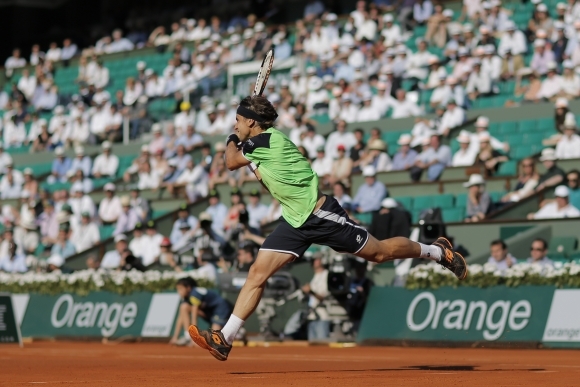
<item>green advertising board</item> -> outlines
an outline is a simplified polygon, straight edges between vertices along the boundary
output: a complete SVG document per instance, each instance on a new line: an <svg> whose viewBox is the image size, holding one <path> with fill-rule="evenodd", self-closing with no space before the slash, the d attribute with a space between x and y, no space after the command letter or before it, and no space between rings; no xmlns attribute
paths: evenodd
<svg viewBox="0 0 580 387"><path fill-rule="evenodd" d="M16 319L16 314L12 302L11 294L0 293L0 344L7 343L17 343L22 345L22 341L19 326Z"/></svg>
<svg viewBox="0 0 580 387"><path fill-rule="evenodd" d="M524 286L516 288L508 288L499 286L484 289L467 287L457 288L442 288L434 290L409 290L401 288L377 287L372 289L358 335L357 342L402 340L428 342L542 342L555 288L546 286Z"/></svg>

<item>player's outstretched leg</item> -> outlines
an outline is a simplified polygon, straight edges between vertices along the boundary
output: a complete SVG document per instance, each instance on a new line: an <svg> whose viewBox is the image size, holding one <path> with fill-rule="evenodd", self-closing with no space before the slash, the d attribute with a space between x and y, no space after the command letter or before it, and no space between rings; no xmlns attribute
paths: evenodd
<svg viewBox="0 0 580 387"><path fill-rule="evenodd" d="M373 262L380 263L396 259L413 258L423 258L433 260L437 262L454 273L458 279L462 280L466 278L468 271L466 261L462 255L454 251L450 242L445 237L439 237L433 244L429 245L415 242L403 237L397 237L380 241L370 235L368 241L361 251L359 251L356 255Z"/></svg>
<svg viewBox="0 0 580 387"><path fill-rule="evenodd" d="M232 347L232 343L237 333L244 323L247 318L253 313L261 299L267 280L277 271L287 263L296 257L291 254L267 250L260 250L256 260L251 267L246 281L239 294L232 314L224 327L220 330L215 329L199 330L197 326L191 325L188 330L189 334L194 342L202 348L207 349L217 360L224 361L227 359Z"/></svg>

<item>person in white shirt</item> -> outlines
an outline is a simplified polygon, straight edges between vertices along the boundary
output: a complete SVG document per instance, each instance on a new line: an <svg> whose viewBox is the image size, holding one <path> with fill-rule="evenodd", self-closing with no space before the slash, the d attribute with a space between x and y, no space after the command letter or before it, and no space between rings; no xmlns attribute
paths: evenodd
<svg viewBox="0 0 580 387"><path fill-rule="evenodd" d="M433 109L441 105L445 106L452 97L452 91L451 87L447 84L446 79L446 75L440 76L440 84L433 91L430 98L430 104Z"/></svg>
<svg viewBox="0 0 580 387"><path fill-rule="evenodd" d="M86 194L81 182L77 181L72 186L70 190L71 198L67 200L71 207L74 216L80 221L81 214L87 212L91 219L96 215L96 208L95 204L93 200L90 196Z"/></svg>
<svg viewBox="0 0 580 387"><path fill-rule="evenodd" d="M557 74L557 63L553 61L547 64L547 77L542 81L540 89L538 93L538 97L547 99L554 100L562 90L563 86L562 78Z"/></svg>
<svg viewBox="0 0 580 387"><path fill-rule="evenodd" d="M135 78L129 77L126 81L126 85L124 93L123 102L124 106L130 106L134 105L137 100L143 93L143 88L141 84L135 81Z"/></svg>
<svg viewBox="0 0 580 387"><path fill-rule="evenodd" d="M146 162L141 165L140 170L138 174L138 188L141 190L155 189L159 188L160 183L161 179L159 175L156 170L151 168L151 163Z"/></svg>
<svg viewBox="0 0 580 387"><path fill-rule="evenodd" d="M580 217L580 210L573 206L569 202L569 188L563 185L561 185L555 188L555 201L545 205L535 213L528 214L528 219L548 219L571 218Z"/></svg>
<svg viewBox="0 0 580 387"><path fill-rule="evenodd" d="M59 48L58 47L56 42L51 42L49 48L45 55L45 60L50 61L54 63L60 61L61 57L61 49Z"/></svg>
<svg viewBox="0 0 580 387"><path fill-rule="evenodd" d="M104 187L105 197L101 201L99 205L98 215L102 222L106 224L111 224L116 222L122 212L122 206L119 197L115 195L116 188L113 183L107 183Z"/></svg>
<svg viewBox="0 0 580 387"><path fill-rule="evenodd" d="M472 101L483 95L483 96L488 95L492 92L492 83L491 79L490 74L481 71L481 62L478 58L472 61L473 67L468 79L466 87L466 91Z"/></svg>
<svg viewBox="0 0 580 387"><path fill-rule="evenodd" d="M366 12L364 16L364 20L357 29L355 36L356 41L361 41L362 39L366 39L369 41L374 41L377 33L377 25L375 21L371 17L370 13Z"/></svg>
<svg viewBox="0 0 580 387"><path fill-rule="evenodd" d="M569 60L565 60L562 65L564 70L561 79L562 83L561 88L560 95L568 99L574 99L580 97L580 77L574 70L574 64Z"/></svg>
<svg viewBox="0 0 580 387"><path fill-rule="evenodd" d="M13 115L5 124L3 131L3 140L5 148L16 148L20 147L26 138L26 131L25 126L23 121L17 122L17 116Z"/></svg>
<svg viewBox="0 0 580 387"><path fill-rule="evenodd" d="M558 159L573 159L580 158L580 136L576 132L576 121L574 115L568 112L564 121L564 133L561 137L556 146L555 154Z"/></svg>
<svg viewBox="0 0 580 387"><path fill-rule="evenodd" d="M110 78L110 74L108 68L104 67L103 63L100 59L97 63L97 66L95 70L92 78L89 84L92 83L94 84L96 88L104 88L108 85Z"/></svg>
<svg viewBox="0 0 580 387"><path fill-rule="evenodd" d="M174 125L177 133L179 137L184 133L188 125L194 125L196 118L195 110L191 109L191 105L190 102L184 101L180 104L180 113L176 114L174 120Z"/></svg>
<svg viewBox="0 0 580 387"><path fill-rule="evenodd" d="M484 55L481 61L482 62L481 71L488 74L493 82L497 82L499 80L501 73L502 61L500 57L496 55L494 55L495 51L495 47L491 44L487 44L484 48Z"/></svg>
<svg viewBox="0 0 580 387"><path fill-rule="evenodd" d="M22 179L18 178L14 172L10 167L7 172L0 180L0 199L13 199L20 198L22 191L22 186L23 182Z"/></svg>
<svg viewBox="0 0 580 387"><path fill-rule="evenodd" d="M368 147L368 151L359 164L362 170L367 166L372 166L376 172L389 172L392 168L392 161L389 155L386 153L387 149L387 144L383 140L379 139L374 139L369 142Z"/></svg>
<svg viewBox="0 0 580 387"><path fill-rule="evenodd" d="M117 269L120 267L122 259L121 260L121 255L125 253L127 249L127 238L124 234L120 234L115 236L114 240L115 242L115 249L104 254L99 266L104 269L108 269L112 270Z"/></svg>
<svg viewBox="0 0 580 387"><path fill-rule="evenodd" d="M105 53L115 53L125 51L129 51L134 49L134 44L128 39L122 37L122 31L119 29L115 29L112 34L113 39L112 42L105 47Z"/></svg>
<svg viewBox="0 0 580 387"><path fill-rule="evenodd" d="M325 154L325 148L320 146L317 150L317 154L316 158L312 162L312 168L314 172L318 175L320 179L323 184L327 184L328 178L332 172L333 163L333 159L329 157Z"/></svg>
<svg viewBox="0 0 580 387"><path fill-rule="evenodd" d="M488 131L489 123L489 118L485 116L479 116L475 122L475 126L476 132L471 134L471 139L470 148L474 148L473 152L479 153L480 148L480 144L479 139L481 133L485 133L483 134L490 138L490 144L493 149L509 152L510 147L508 142L504 143L500 141L496 138L489 135Z"/></svg>
<svg viewBox="0 0 580 387"><path fill-rule="evenodd" d="M422 38L417 38L416 43L418 48L416 52L409 56L407 63L406 73L408 78L415 78L419 80L423 80L427 78L428 74L429 59L430 59L432 55L427 49L427 42Z"/></svg>
<svg viewBox="0 0 580 387"><path fill-rule="evenodd" d="M326 156L332 160L336 159L338 155L337 148L340 144L345 148L346 152L350 152L351 148L356 145L357 141L353 133L347 131L347 125L346 121L342 120L338 120L335 127L335 131L331 132L326 141L325 150Z"/></svg>
<svg viewBox="0 0 580 387"><path fill-rule="evenodd" d="M405 98L407 97L406 93L402 88L396 91L397 100L394 103L393 109L391 117L395 119L398 118L404 118L414 116L420 116L422 112L420 107L418 106L416 102L409 98Z"/></svg>
<svg viewBox="0 0 580 387"><path fill-rule="evenodd" d="M22 75L17 84L17 88L23 93L27 100L32 100L35 91L37 86L37 80L34 75L30 75L30 71L27 69L22 70Z"/></svg>
<svg viewBox="0 0 580 387"><path fill-rule="evenodd" d="M194 161L190 159L187 162L186 167L173 184L167 184L168 193L173 194L176 187L185 187L186 193L190 202L193 202L199 198L207 196L208 190L209 176L201 164L195 165Z"/></svg>
<svg viewBox="0 0 580 387"><path fill-rule="evenodd" d="M80 224L72 230L71 238L70 239L74 245L77 252L81 252L86 250L94 246L100 242L100 234L98 226L93 222L91 220L91 216L89 212L82 212Z"/></svg>
<svg viewBox="0 0 580 387"><path fill-rule="evenodd" d="M341 98L342 105L340 108L340 112L338 118L343 120L348 123L356 122L358 112L358 108L352 102L352 98L350 94L344 93Z"/></svg>
<svg viewBox="0 0 580 387"><path fill-rule="evenodd" d="M289 90L295 102L302 101L305 97L307 93L308 87L307 83L306 78L300 76L300 71L295 67L291 69L290 74L292 79L289 84Z"/></svg>
<svg viewBox="0 0 580 387"><path fill-rule="evenodd" d="M454 99L450 99L447 104L447 108L441 119L437 132L445 137L449 136L451 129L455 128L463 124L466 119L466 115L464 110L460 107L459 107Z"/></svg>
<svg viewBox="0 0 580 387"><path fill-rule="evenodd" d="M77 53L78 49L77 45L72 43L71 39L67 38L63 40L63 47L61 51L61 58L64 62L65 61L72 59Z"/></svg>
<svg viewBox="0 0 580 387"><path fill-rule="evenodd" d="M328 106L328 94L326 90L322 88L324 82L319 77L313 76L308 81L308 93L306 99L306 104L307 110L311 112L314 111L322 105Z"/></svg>
<svg viewBox="0 0 580 387"><path fill-rule="evenodd" d="M425 83L423 86L426 89L433 89L440 85L440 78L448 76L445 67L440 64L438 57L433 55L429 58L428 62L429 66L429 74Z"/></svg>
<svg viewBox="0 0 580 387"><path fill-rule="evenodd" d="M316 133L315 128L311 125L307 125L307 129L302 139L301 144L306 150L308 155L308 158L312 159L316 158L317 153L317 149L325 146L325 142L324 137Z"/></svg>
<svg viewBox="0 0 580 387"><path fill-rule="evenodd" d="M517 259L512 255L508 252L508 248L505 242L500 239L498 239L491 242L490 249L491 254L486 263L493 264L497 270L503 271L508 269L517 263Z"/></svg>
<svg viewBox="0 0 580 387"><path fill-rule="evenodd" d="M98 103L95 107L95 111L91 118L90 123L90 132L99 139L102 140L106 139L107 136L106 129L109 124L111 118L109 109L105 108L104 104Z"/></svg>
<svg viewBox="0 0 580 387"><path fill-rule="evenodd" d="M249 220L248 225L252 228L259 231L261 228L262 220L266 218L269 212L268 206L260 202L261 195L259 189L254 189L250 191L249 198L249 202L246 208L248 214Z"/></svg>
<svg viewBox="0 0 580 387"><path fill-rule="evenodd" d="M415 2L413 6L413 19L417 24L422 25L426 23L433 12L433 4L428 0L420 0Z"/></svg>
<svg viewBox="0 0 580 387"><path fill-rule="evenodd" d="M389 47L394 45L402 36L400 26L394 23L394 18L392 14L385 14L383 17L383 24L384 22L383 28L380 34L384 38L384 42L385 46Z"/></svg>
<svg viewBox="0 0 580 387"><path fill-rule="evenodd" d="M372 106L379 111L381 117L383 117L387 114L388 110L392 107L395 100L391 95L386 92L387 86L384 82L379 82L377 85L377 94L372 96Z"/></svg>
<svg viewBox="0 0 580 387"><path fill-rule="evenodd" d="M470 147L470 141L471 139L469 133L461 133L457 138L457 140L460 145L460 149L453 155L452 162L452 167L460 167L473 166L477 155L474 148Z"/></svg>
<svg viewBox="0 0 580 387"><path fill-rule="evenodd" d="M222 103L219 103L216 108L216 116L215 120L210 127L209 132L215 135L224 135L230 132L232 127L226 114L226 105Z"/></svg>
<svg viewBox="0 0 580 387"><path fill-rule="evenodd" d="M83 117L79 115L74 120L71 125L71 134L69 139L75 147L76 146L87 143L90 136L90 130L88 121L83 120Z"/></svg>
<svg viewBox="0 0 580 387"><path fill-rule="evenodd" d="M525 36L523 32L516 29L516 25L513 21L509 21L506 25L506 31L501 37L498 48L498 54L503 57L509 49L512 55L517 56L524 55L527 51L527 46Z"/></svg>
<svg viewBox="0 0 580 387"><path fill-rule="evenodd" d="M153 221L148 221L146 225L146 229L145 234L141 239L141 256L142 262L144 266L148 266L156 262L159 258L161 252L160 247L162 241L164 237L157 232L155 222Z"/></svg>
<svg viewBox="0 0 580 387"><path fill-rule="evenodd" d="M102 153L95 158L94 163L92 169L92 174L95 178L108 177L112 177L116 176L119 164L119 160L117 156L111 153L111 144L108 140L102 143Z"/></svg>
<svg viewBox="0 0 580 387"><path fill-rule="evenodd" d="M20 49L17 48L12 51L12 56L8 57L5 62L5 67L7 70L11 70L17 68L25 67L26 65L26 59L22 58Z"/></svg>
<svg viewBox="0 0 580 387"><path fill-rule="evenodd" d="M11 155L4 151L4 146L2 142L0 140L0 174L5 174L7 170L7 165L13 165L13 160L11 156Z"/></svg>
<svg viewBox="0 0 580 387"><path fill-rule="evenodd" d="M372 95L370 92L364 94L362 100L363 98L363 106L358 110L356 122L361 122L378 121L381 117L380 111L376 107L372 106Z"/></svg>

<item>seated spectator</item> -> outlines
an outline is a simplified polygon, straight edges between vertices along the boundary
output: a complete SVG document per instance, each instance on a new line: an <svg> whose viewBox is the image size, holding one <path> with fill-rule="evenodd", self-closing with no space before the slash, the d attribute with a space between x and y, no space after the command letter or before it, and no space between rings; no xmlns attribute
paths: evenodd
<svg viewBox="0 0 580 387"><path fill-rule="evenodd" d="M386 172L392 170L392 163L390 158L388 154L386 153L387 147L386 143L382 140L378 138L376 138L369 141L368 150L362 159L359 164L361 168L368 166L373 166L376 172Z"/></svg>
<svg viewBox="0 0 580 387"><path fill-rule="evenodd" d="M187 165L187 167L179 176L176 180L171 189L167 186L170 193L174 193L173 189L177 187L185 187L186 194L190 203L194 202L199 198L207 196L209 185L209 176L201 164L196 165L191 159Z"/></svg>
<svg viewBox="0 0 580 387"><path fill-rule="evenodd" d="M333 196L337 201L341 207L346 208L348 207L350 211L350 209L352 201L352 198L346 193L346 189L344 185L340 182L338 182L333 185Z"/></svg>
<svg viewBox="0 0 580 387"><path fill-rule="evenodd" d="M151 220L146 223L145 235L142 238L140 243L141 247L141 257L143 266L148 266L159 261L161 250L161 243L163 240L163 235L159 234L156 229L156 225L154 221Z"/></svg>
<svg viewBox="0 0 580 387"><path fill-rule="evenodd" d="M512 21L508 21L506 24L506 32L502 34L498 48L498 54L505 57L508 52L510 52L514 59L514 61L523 62L523 56L527 51L527 46L525 36L523 32L517 29L516 24Z"/></svg>
<svg viewBox="0 0 580 387"><path fill-rule="evenodd" d="M76 172L76 170L81 170L85 176L90 176L91 172L91 160L89 156L85 156L84 147L82 146L78 146L74 148L75 153L75 157L72 161L69 171Z"/></svg>
<svg viewBox="0 0 580 387"><path fill-rule="evenodd" d="M205 212L209 215L213 230L220 236L222 236L224 231L224 223L228 212L227 208L220 200L220 196L218 191L214 190L210 190L208 195L209 201L209 205ZM201 214L200 216L200 223L201 221Z"/></svg>
<svg viewBox="0 0 580 387"><path fill-rule="evenodd" d="M464 167L473 166L475 162L477 155L475 148L470 146L471 136L466 132L462 131L457 138L457 140L460 145L460 149L453 155L452 164L453 167Z"/></svg>
<svg viewBox="0 0 580 387"><path fill-rule="evenodd" d="M538 75L530 68L522 68L517 74L516 78L515 91L515 97L519 97L523 95L524 101L529 102L539 102L539 91L541 87L541 81ZM523 80L524 85L521 84Z"/></svg>
<svg viewBox="0 0 580 387"><path fill-rule="evenodd" d="M437 129L438 133L445 137L449 136L451 130L462 125L466 121L466 116L465 112L462 107L457 106L457 102L452 98L447 101L447 108L445 112L442 117Z"/></svg>
<svg viewBox="0 0 580 387"><path fill-rule="evenodd" d="M346 156L346 149L342 144L337 146L337 150L338 154L334 161L333 160L331 171L329 175L329 184L332 185L339 181L343 183L346 186L350 187L350 177L352 173L353 166L353 162L350 158Z"/></svg>
<svg viewBox="0 0 580 387"><path fill-rule="evenodd" d="M553 62L555 63L555 57L553 52L547 44L546 40L542 39L536 39L534 42L534 53L530 64L530 68L537 74L541 75L545 75L548 71L549 64Z"/></svg>
<svg viewBox="0 0 580 387"><path fill-rule="evenodd" d="M562 89L563 85L563 81L561 77L557 74L557 63L554 61L552 61L547 64L547 76L542 82L540 89L538 93L538 98L543 98L549 100L554 101L560 93Z"/></svg>
<svg viewBox="0 0 580 387"><path fill-rule="evenodd" d="M580 137L577 133L576 119L570 111L566 116L564 123L564 133L559 140L556 146L555 155L557 159L573 159L580 158Z"/></svg>
<svg viewBox="0 0 580 387"><path fill-rule="evenodd" d="M441 175L446 167L451 165L451 151L448 145L441 145L440 137L437 133L433 133L429 139L429 145L427 149L424 149L422 153L418 155L413 168L411 168L411 177L413 181L419 181L421 177L423 170L427 170L427 177L429 181L436 181Z"/></svg>
<svg viewBox="0 0 580 387"><path fill-rule="evenodd" d="M171 159L169 160L175 160L177 163L177 169L180 173L181 172L185 170L188 164L192 159L190 154L186 153L185 146L182 144L176 144L176 155Z"/></svg>
<svg viewBox="0 0 580 387"><path fill-rule="evenodd" d="M4 256L0 257L0 271L11 273L25 273L28 269L26 263L26 258L24 254L17 252L18 246L14 242L10 242L8 246L8 254Z"/></svg>
<svg viewBox="0 0 580 387"><path fill-rule="evenodd" d="M447 78L447 74L441 74L440 79L440 83L433 91L430 98L430 105L432 109L442 105L446 105L448 101L452 98L452 91L450 86L446 82Z"/></svg>
<svg viewBox="0 0 580 387"><path fill-rule="evenodd" d="M328 270L323 266L321 253L316 253L313 257L312 264L314 275L310 282L302 286L303 293L309 295L309 299L308 304L311 311L308 316L308 340L322 340L329 337L330 329L330 320L327 312L321 301L330 295L328 288Z"/></svg>
<svg viewBox="0 0 580 387"><path fill-rule="evenodd" d="M222 184L229 184L236 187L237 183L232 177L230 171L227 169L224 158L213 159L209 174L209 188L212 189L217 185ZM191 162L192 167L193 169L193 162Z"/></svg>
<svg viewBox="0 0 580 387"><path fill-rule="evenodd" d="M110 225L116 223L120 216L123 210L119 197L115 195L116 187L113 183L107 183L104 187L105 197L101 201L99 205L98 215L101 221L104 225Z"/></svg>
<svg viewBox="0 0 580 387"><path fill-rule="evenodd" d="M148 162L144 162L141 166L140 171L138 175L138 188L141 190L149 190L147 189L155 190L159 188L161 181L161 177L157 172L157 171L151 168L151 164Z"/></svg>
<svg viewBox="0 0 580 387"><path fill-rule="evenodd" d="M563 75L560 77L562 82L560 96L569 99L574 99L580 97L580 76L575 73L574 66L571 61L565 60L562 65L563 65Z"/></svg>
<svg viewBox="0 0 580 387"><path fill-rule="evenodd" d="M550 148L545 148L541 153L539 161L543 163L545 169L545 173L541 175L537 186L535 190L538 192L542 190L547 187L552 187L558 185L564 181L565 177L565 173L562 169L557 166L556 162L557 158L554 149Z"/></svg>
<svg viewBox="0 0 580 387"><path fill-rule="evenodd" d="M490 210L491 208L491 199L485 188L485 181L482 175L476 174L471 174L468 183L464 183L464 187L468 188L468 195L465 222L478 222L484 219Z"/></svg>
<svg viewBox="0 0 580 387"><path fill-rule="evenodd" d="M115 242L115 249L104 254L99 266L104 269L108 269L112 270L120 268L122 261L122 256L127 250L127 238L125 234L120 234L115 236L114 240Z"/></svg>
<svg viewBox="0 0 580 387"><path fill-rule="evenodd" d="M202 136L196 132L194 127L192 124L188 124L185 133L177 140L176 145L182 145L185 147L185 151L189 153L196 149L200 148L204 142Z"/></svg>
<svg viewBox="0 0 580 387"><path fill-rule="evenodd" d="M160 187L166 188L176 182L181 173L182 172L177 170L177 161L173 159L167 162L168 165L166 173L161 177L161 180Z"/></svg>
<svg viewBox="0 0 580 387"><path fill-rule="evenodd" d="M72 241L77 252L82 252L94 246L100 242L100 232L98 227L95 222L91 221L91 214L86 211L81 213L80 221L79 225L72 230L71 241Z"/></svg>
<svg viewBox="0 0 580 387"><path fill-rule="evenodd" d="M555 201L546 204L535 213L528 214L528 219L547 219L570 218L580 217L580 210L569 203L569 188L563 185L561 185L555 188Z"/></svg>
<svg viewBox="0 0 580 387"><path fill-rule="evenodd" d="M492 86L492 80L489 74L485 72L481 71L481 61L476 58L472 63L473 67L471 72L469 75L467 83L465 90L469 97L472 101L476 100L479 96L488 96L493 93Z"/></svg>
<svg viewBox="0 0 580 387"><path fill-rule="evenodd" d="M549 267L553 266L552 260L547 257L548 248L548 244L545 240L541 238L536 238L532 243L530 250L530 256L527 260L528 263L536 264L540 264L540 265Z"/></svg>
<svg viewBox="0 0 580 387"><path fill-rule="evenodd" d="M539 173L536 171L534 159L530 158L526 158L520 161L519 166L518 179L513 191L507 193L501 200L503 202L517 202L525 198L534 193L540 179Z"/></svg>
<svg viewBox="0 0 580 387"><path fill-rule="evenodd" d="M253 188L249 195L249 202L246 208L249 218L248 226L257 232L261 229L262 220L268 215L268 207L260 202L261 196L259 190Z"/></svg>
<svg viewBox="0 0 580 387"><path fill-rule="evenodd" d="M523 57L520 55L512 55L512 53L508 48L505 52L501 61L501 73L500 77L502 81L510 80L517 76L517 75L524 66Z"/></svg>
<svg viewBox="0 0 580 387"><path fill-rule="evenodd" d="M316 157L312 162L312 168L314 172L318 175L320 183L325 186L329 184L330 180L329 178L333 168L333 160L325 155L325 148L321 146L317 149L317 153Z"/></svg>
<svg viewBox="0 0 580 387"><path fill-rule="evenodd" d="M130 191L130 200L131 206L136 212L138 216L142 221L146 221L149 219L151 212L151 206L149 200L145 198L141 195L138 187L133 186Z"/></svg>
<svg viewBox="0 0 580 387"><path fill-rule="evenodd" d="M181 267L178 266L176 261L178 257L173 253L172 248L172 244L169 238L165 237L161 241L160 246L160 250L159 257L158 261L160 265L166 266L170 266L174 270L178 272L182 271Z"/></svg>
<svg viewBox="0 0 580 387"><path fill-rule="evenodd" d="M79 182L75 182L70 189L71 197L68 201L68 203L71 207L73 213L77 220L80 221L81 213L88 212L92 219L96 214L96 208L92 198L86 194L81 183Z"/></svg>
<svg viewBox="0 0 580 387"><path fill-rule="evenodd" d="M308 154L308 158L312 160L316 158L318 148L325 146L325 140L321 135L316 133L315 127L311 125L307 125L307 129L302 138L300 144L296 144L297 146L299 145L303 146L306 150Z"/></svg>
<svg viewBox="0 0 580 387"><path fill-rule="evenodd" d="M376 180L376 170L371 164L363 168L363 175L366 183L360 186L352 202L352 206L356 212L362 213L375 211L381 208L381 202L387 195L387 190L384 184Z"/></svg>
<svg viewBox="0 0 580 387"><path fill-rule="evenodd" d="M580 183L579 185L580 172L576 169L568 172L567 176L567 180L569 191L569 200L571 205L579 209L580 209Z"/></svg>
<svg viewBox="0 0 580 387"><path fill-rule="evenodd" d="M504 143L500 141L496 138L489 135L488 129L489 125L489 118L484 116L479 116L476 121L475 125L476 133L471 134L471 138L470 147L472 147L477 154L480 150L480 135L489 137L490 143L493 149L505 152L509 152L510 148L509 143Z"/></svg>
<svg viewBox="0 0 580 387"><path fill-rule="evenodd" d="M410 237L412 222L411 214L406 210L398 205L395 199L391 198L384 198L381 203L381 209L377 212L373 214L371 224L368 230L373 236L381 240L399 236Z"/></svg>
<svg viewBox="0 0 580 387"><path fill-rule="evenodd" d="M21 197L25 197L27 195L31 198L37 197L39 189L38 181L34 178L32 168L25 168L23 171L23 175L24 181L22 187ZM1 185L1 180L0 183Z"/></svg>
<svg viewBox="0 0 580 387"><path fill-rule="evenodd" d="M427 21L427 29L425 37L428 43L432 43L438 47L443 48L447 40L447 22L444 14L443 13L443 6L438 4L434 6L433 13L429 17Z"/></svg>
<svg viewBox="0 0 580 387"><path fill-rule="evenodd" d="M48 184L53 184L57 182L66 182L67 178L67 174L71 167L71 159L64 155L64 149L61 147L57 147L55 150L56 159L52 163L51 175L47 179Z"/></svg>
<svg viewBox="0 0 580 387"><path fill-rule="evenodd" d="M398 118L404 118L414 116L421 116L421 109L413 99L414 98L407 98L407 93L402 89L398 89L396 92L396 99L393 103L393 108L392 112L391 117L395 119Z"/></svg>
<svg viewBox="0 0 580 387"><path fill-rule="evenodd" d="M377 107L372 105L372 95L370 92L364 94L362 99L363 101L363 106L358 110L356 121L361 122L378 121L381 117L381 112Z"/></svg>
<svg viewBox="0 0 580 387"><path fill-rule="evenodd" d="M198 226L199 223L196 217L190 214L188 207L188 205L184 203L179 207L176 221L174 222L170 236L170 240L173 245L177 244L177 243L181 237L180 226L183 222L184 223L188 224L191 229L195 230Z"/></svg>
<svg viewBox="0 0 580 387"><path fill-rule="evenodd" d="M122 210L117 220L115 229L113 233L114 236L132 231L140 220L136 211L132 208L129 196L123 196L120 200Z"/></svg>
<svg viewBox="0 0 580 387"><path fill-rule="evenodd" d="M491 138L487 132L479 133L479 138L480 150L476 158L476 165L480 165L484 167L486 172L486 176L490 176L494 175L497 171L499 167L502 162L508 161L508 156L503 155L492 147L490 142Z"/></svg>
<svg viewBox="0 0 580 387"><path fill-rule="evenodd" d="M23 175L18 171L14 170L11 161L7 166L7 170L3 177L0 180L0 199L13 199L20 198L22 194L23 179Z"/></svg>
<svg viewBox="0 0 580 387"><path fill-rule="evenodd" d="M3 135L2 139L6 148L19 148L23 144L26 139L26 129L23 121L19 120L17 115L15 114L10 117L11 118L6 120L3 130Z"/></svg>
<svg viewBox="0 0 580 387"><path fill-rule="evenodd" d="M517 263L517 259L510 254L507 246L505 242L501 239L497 239L492 241L490 245L490 252L491 254L487 262L489 264L493 264L497 270L504 271L510 268Z"/></svg>
<svg viewBox="0 0 580 387"><path fill-rule="evenodd" d="M432 14L433 12L433 4L428 0L417 0L413 6L413 19L416 25L424 25Z"/></svg>
<svg viewBox="0 0 580 387"><path fill-rule="evenodd" d="M399 148L393 157L392 170L395 171L408 170L413 167L415 161L418 154L415 150L410 148L411 139L411 135L407 134L402 134L398 141Z"/></svg>
<svg viewBox="0 0 580 387"><path fill-rule="evenodd" d="M40 228L40 232L42 243L47 247L52 245L56 240L58 234L59 226L57 219L57 215L54 207L54 203L50 200L44 200L42 203L43 212L39 215L38 219L38 223Z"/></svg>
<svg viewBox="0 0 580 387"><path fill-rule="evenodd" d="M75 254L76 250L74 245L70 239L71 231L69 225L66 223L59 225L59 230L57 239L51 250L51 254L55 255L59 255L65 259Z"/></svg>
<svg viewBox="0 0 580 387"><path fill-rule="evenodd" d="M13 164L13 160L10 154L4 151L4 147L2 142L0 142L0 174L5 174L6 172L6 166L9 164ZM1 124L1 119L0 121L0 126Z"/></svg>

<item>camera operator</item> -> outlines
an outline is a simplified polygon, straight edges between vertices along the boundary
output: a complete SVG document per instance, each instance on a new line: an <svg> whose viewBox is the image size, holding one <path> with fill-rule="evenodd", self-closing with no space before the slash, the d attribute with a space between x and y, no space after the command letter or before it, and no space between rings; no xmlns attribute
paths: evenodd
<svg viewBox="0 0 580 387"><path fill-rule="evenodd" d="M328 338L330 333L330 320L326 309L322 302L330 295L328 287L328 270L324 267L322 253L315 253L313 257L312 265L314 272L314 276L310 282L302 286L302 290L304 294L309 296L308 305L309 309L308 320L308 341Z"/></svg>
<svg viewBox="0 0 580 387"><path fill-rule="evenodd" d="M347 296L347 313L353 324L353 332L357 332L372 285L373 287L373 282L366 276L367 272L367 262L361 262L357 259L353 260L354 270L354 276L351 278L349 294Z"/></svg>

